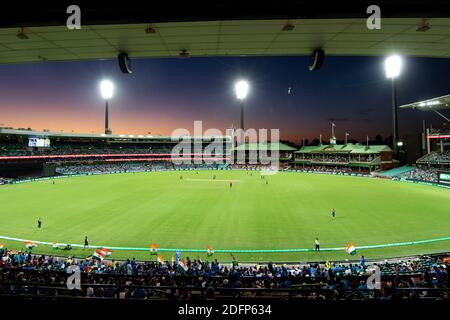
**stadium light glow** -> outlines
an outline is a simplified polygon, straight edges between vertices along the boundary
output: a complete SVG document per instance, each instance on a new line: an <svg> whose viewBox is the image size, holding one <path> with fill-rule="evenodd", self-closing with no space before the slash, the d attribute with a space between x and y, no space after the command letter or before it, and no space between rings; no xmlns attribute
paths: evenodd
<svg viewBox="0 0 450 320"><path fill-rule="evenodd" d="M235 89L236 95L239 100L241 100L245 99L248 93L249 89L249 85L247 81L243 80L238 80L235 85Z"/></svg>
<svg viewBox="0 0 450 320"><path fill-rule="evenodd" d="M240 128L241 130L240 143L244 143L244 132L245 128L244 121L244 100L246 97L248 93L249 89L249 85L247 81L245 80L238 80L235 84L235 92L237 97L240 101L240 123L241 121Z"/></svg>
<svg viewBox="0 0 450 320"><path fill-rule="evenodd" d="M393 55L386 58L385 63L385 69L386 77L389 78L394 78L399 76L401 71L402 64L402 60L400 56L396 55Z"/></svg>
<svg viewBox="0 0 450 320"><path fill-rule="evenodd" d="M100 83L100 91L103 98L104 99L111 99L113 95L114 90L114 86L112 82L109 80L102 80Z"/></svg>
<svg viewBox="0 0 450 320"><path fill-rule="evenodd" d="M105 134L112 134L112 132L110 128L109 127L109 111L108 100L112 98L114 90L114 86L112 82L107 79L105 79L100 82L100 92L102 96L105 101Z"/></svg>
<svg viewBox="0 0 450 320"><path fill-rule="evenodd" d="M439 105L440 103L440 101L438 100L433 100L435 101L431 101L423 102L419 103L419 107L432 106Z"/></svg>

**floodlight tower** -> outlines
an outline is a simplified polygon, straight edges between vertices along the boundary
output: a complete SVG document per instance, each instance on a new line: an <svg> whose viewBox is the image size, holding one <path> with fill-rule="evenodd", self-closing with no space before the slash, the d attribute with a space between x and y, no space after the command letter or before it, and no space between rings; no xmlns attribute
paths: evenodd
<svg viewBox="0 0 450 320"><path fill-rule="evenodd" d="M396 85L395 78L400 75L402 64L402 60L400 56L396 55L392 55L385 59L385 69L386 77L392 79L392 114L393 128L392 132L393 140L393 152L394 156L398 156L398 131L397 108Z"/></svg>
<svg viewBox="0 0 450 320"><path fill-rule="evenodd" d="M109 80L105 79L107 80L102 80L100 83L100 91L103 99L105 99L105 134L111 134L112 132L110 128L109 127L109 109L108 111L109 106L108 105L109 99L111 99L113 95L114 87L113 83Z"/></svg>
<svg viewBox="0 0 450 320"><path fill-rule="evenodd" d="M240 118L241 139L240 143L244 143L244 132L245 128L244 123L244 100L246 97L248 93L249 89L249 85L247 81L243 80L240 80L235 83L235 92L237 97L240 101L240 105L241 109Z"/></svg>

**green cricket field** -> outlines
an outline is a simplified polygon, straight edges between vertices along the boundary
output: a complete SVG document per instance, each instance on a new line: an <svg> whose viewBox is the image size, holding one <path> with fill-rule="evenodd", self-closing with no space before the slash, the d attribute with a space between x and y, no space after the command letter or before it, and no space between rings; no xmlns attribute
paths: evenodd
<svg viewBox="0 0 450 320"><path fill-rule="evenodd" d="M149 252L150 244L158 244L160 254L169 262L176 249L180 249L184 257L207 259L206 246L212 246L216 252L209 259L216 258L220 261L230 261L232 255L241 262L271 261L284 262L356 259L363 254L366 258L383 258L450 251L450 240L371 248L363 247L450 237L450 190L432 186L361 177L287 172L264 176L259 171L221 171L201 170L91 175L0 186L0 236L49 243L37 245L32 252L60 255L70 255L84 258L92 254L93 249L73 247L70 251L52 249L51 243L67 243L83 245L84 237L88 236L90 245L112 248L112 258L118 259L135 258L139 260L156 259ZM8 249L25 250L23 241L0 239ZM351 256L342 249L351 242L357 247L357 256ZM315 238L319 238L322 251L313 252ZM42 218L42 229L37 228L37 219ZM336 218L331 216L332 209L336 209Z"/></svg>

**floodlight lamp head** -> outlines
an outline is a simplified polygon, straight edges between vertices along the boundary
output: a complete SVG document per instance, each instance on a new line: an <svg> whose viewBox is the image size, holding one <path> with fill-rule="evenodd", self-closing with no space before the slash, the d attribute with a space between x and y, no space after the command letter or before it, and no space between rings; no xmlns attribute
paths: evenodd
<svg viewBox="0 0 450 320"><path fill-rule="evenodd" d="M109 80L102 80L100 83L100 91L103 99L111 99L113 95L114 90L114 86L112 82Z"/></svg>
<svg viewBox="0 0 450 320"><path fill-rule="evenodd" d="M243 80L238 80L235 85L235 89L236 95L239 100L241 100L245 99L248 93L249 89L249 85L247 81Z"/></svg>
<svg viewBox="0 0 450 320"><path fill-rule="evenodd" d="M385 69L386 77L389 78L394 78L399 76L401 71L402 65L402 60L400 56L396 55L393 55L386 58L385 63Z"/></svg>

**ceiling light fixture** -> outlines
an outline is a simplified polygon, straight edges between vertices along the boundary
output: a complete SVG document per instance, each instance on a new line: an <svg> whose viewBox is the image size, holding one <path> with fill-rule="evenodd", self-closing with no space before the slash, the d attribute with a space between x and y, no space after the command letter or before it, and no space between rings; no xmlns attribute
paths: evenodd
<svg viewBox="0 0 450 320"><path fill-rule="evenodd" d="M23 27L18 31L17 35L16 33L17 38L22 39L29 39L29 37L26 33L26 29Z"/></svg>
<svg viewBox="0 0 450 320"><path fill-rule="evenodd" d="M146 28L145 29L145 33L150 34L156 33L156 30L150 25L152 24L148 24Z"/></svg>
<svg viewBox="0 0 450 320"><path fill-rule="evenodd" d="M282 31L292 31L295 27L295 26L292 22L291 20L288 20L286 24L283 26Z"/></svg>
<svg viewBox="0 0 450 320"><path fill-rule="evenodd" d="M418 28L415 30L419 32L424 32L429 30L430 29L429 20L428 18L423 18L419 23Z"/></svg>
<svg viewBox="0 0 450 320"><path fill-rule="evenodd" d="M179 55L181 57L179 58L185 59L189 58L189 51L188 53L187 49L182 49Z"/></svg>

